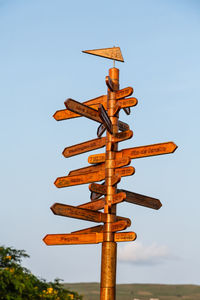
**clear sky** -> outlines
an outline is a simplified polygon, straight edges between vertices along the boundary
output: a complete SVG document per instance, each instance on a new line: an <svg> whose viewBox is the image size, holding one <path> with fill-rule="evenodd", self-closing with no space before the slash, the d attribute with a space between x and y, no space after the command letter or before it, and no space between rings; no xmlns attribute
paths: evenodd
<svg viewBox="0 0 200 300"><path fill-rule="evenodd" d="M135 231L138 237L136 242L119 244L118 258L117 281L121 283L135 282L142 283L188 283L199 284L200 224L199 220L200 202L199 193L200 105L199 88L200 66L200 1L183 1L144 1L109 1L23 0L0 0L0 29L1 41L0 54L1 66L0 70L1 128L1 187L0 191L1 211L0 226L1 230L1 244L26 250L32 257L23 262L33 273L49 280L59 277L66 282L100 281L100 261L101 245L52 246L48 248L41 239L48 233L65 233L95 225L88 222L56 216L50 211L50 206L55 202L77 205L89 201L88 185L58 189L52 184L56 178L67 174L70 170L86 166L89 153L66 159L61 155L64 148L96 137L97 123L84 118L56 122L52 117L55 111L64 108L64 100L69 97L82 102L106 93L105 77L112 66L112 61L81 53L82 50L120 46L126 63L115 63L120 70L120 88L132 86L138 103L129 117L120 112L120 119L128 123L135 134L132 139L120 144L120 149L169 141L174 141L179 147L174 154L133 160L131 165L136 169L135 175L122 179L118 187L160 199L164 207L157 211L125 203L118 205L118 214L128 217L132 220L131 230ZM92 152L101 153L103 149Z"/></svg>

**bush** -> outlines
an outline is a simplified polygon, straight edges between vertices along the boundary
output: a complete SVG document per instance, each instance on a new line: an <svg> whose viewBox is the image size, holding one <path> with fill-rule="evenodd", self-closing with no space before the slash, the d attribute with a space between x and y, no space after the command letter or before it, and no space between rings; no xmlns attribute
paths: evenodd
<svg viewBox="0 0 200 300"><path fill-rule="evenodd" d="M69 300L67 299L79 300L83 298L75 292L72 292L64 289L60 283L60 279L55 279L54 282L47 282L44 280L38 278L34 275L27 269L21 266L22 259L30 256L23 250L18 250L8 247L6 248L2 246L0 248L0 300L42 300L46 299L51 300Z"/></svg>

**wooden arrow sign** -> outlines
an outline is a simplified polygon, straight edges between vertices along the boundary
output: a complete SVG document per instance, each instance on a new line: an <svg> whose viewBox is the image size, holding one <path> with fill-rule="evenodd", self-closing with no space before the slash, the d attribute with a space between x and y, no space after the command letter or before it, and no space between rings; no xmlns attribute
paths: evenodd
<svg viewBox="0 0 200 300"><path fill-rule="evenodd" d="M121 242L134 241L137 237L136 233L134 232L118 232L120 233L115 233L114 236L114 241L117 242Z"/></svg>
<svg viewBox="0 0 200 300"><path fill-rule="evenodd" d="M120 189L119 188L118 192L122 192L126 194L126 198L124 200L127 202L142 206L158 210L159 209L160 209L162 205L160 201L157 199L150 197L135 193L126 190Z"/></svg>
<svg viewBox="0 0 200 300"><path fill-rule="evenodd" d="M59 177L55 180L54 185L55 183L56 187L61 188L71 186L84 184L103 180L105 177L105 171L101 172L95 172L83 174L72 176L67 176Z"/></svg>
<svg viewBox="0 0 200 300"><path fill-rule="evenodd" d="M112 142L117 143L115 142L119 142L130 139L130 137L131 139L133 135L133 131L132 130L128 130L126 131L115 133L112 137Z"/></svg>
<svg viewBox="0 0 200 300"><path fill-rule="evenodd" d="M105 204L105 198L100 198L102 199L98 199L94 201L82 204L77 207L82 208L93 210L95 211L103 209Z"/></svg>
<svg viewBox="0 0 200 300"><path fill-rule="evenodd" d="M57 203L55 203L51 208L52 212L57 215L73 218L85 220L99 223L100 222L105 222L107 218L107 214L95 211L93 211L89 209L80 208L68 205Z"/></svg>
<svg viewBox="0 0 200 300"><path fill-rule="evenodd" d="M106 195L107 191L107 187L106 185L102 185L94 183L90 184L89 187L90 191L96 193L100 194L100 196L102 195ZM117 194L113 195L113 202L114 200L113 204L119 203L120 202L124 200L125 200L126 197L126 193L125 192L121 192L121 190L117 190ZM94 200L92 199L91 199L92 201Z"/></svg>
<svg viewBox="0 0 200 300"><path fill-rule="evenodd" d="M75 234L49 234L44 237L43 241L44 241L46 245L67 245L86 244L96 244L102 242L103 242L103 233L98 233L94 232L96 233Z"/></svg>
<svg viewBox="0 0 200 300"><path fill-rule="evenodd" d="M122 89L117 91L115 95L117 100L127 97L132 95L134 90L133 89L132 87L126 87L128 88L124 88Z"/></svg>
<svg viewBox="0 0 200 300"><path fill-rule="evenodd" d="M105 163L101 163L103 164L92 165L94 166L89 166L85 167L70 171L68 174L68 176L82 175L90 173L99 172L99 171L101 172L105 172Z"/></svg>
<svg viewBox="0 0 200 300"><path fill-rule="evenodd" d="M98 199L103 195L95 192L94 193L91 189L91 193L90 197L91 201L94 201ZM105 185L105 181L104 181L99 185ZM89 184L89 190L90 188L91 184L90 186Z"/></svg>
<svg viewBox="0 0 200 300"><path fill-rule="evenodd" d="M128 124L119 120L118 122L118 126L120 131L126 131L130 129Z"/></svg>
<svg viewBox="0 0 200 300"><path fill-rule="evenodd" d="M89 188L91 192L94 192L102 195L106 195L107 191L107 186L102 184L99 184L93 183L89 185Z"/></svg>
<svg viewBox="0 0 200 300"><path fill-rule="evenodd" d="M173 142L165 142L167 143L162 143L144 146L137 147L125 149L118 152L116 152L116 159L119 159L125 155L132 159L133 159L152 156L166 154L172 153L177 149L177 145ZM105 161L105 153L101 154L98 154L89 156L88 158L88 162L92 164L97 163L101 163Z"/></svg>
<svg viewBox="0 0 200 300"><path fill-rule="evenodd" d="M103 138L99 138L91 140L78 144L68 147L65 148L63 152L64 157L71 157L77 155L97 149L104 147L106 143L106 139L104 136Z"/></svg>
<svg viewBox="0 0 200 300"><path fill-rule="evenodd" d="M115 174L120 176L122 177L126 176L130 176L134 174L135 172L135 168L131 166L127 167L121 168L116 168L115 170Z"/></svg>
<svg viewBox="0 0 200 300"><path fill-rule="evenodd" d="M93 244L102 243L103 241L103 234L101 231L100 233L96 232L91 232L93 233L86 233L76 234L78 233L72 234L49 234L44 237L43 241L44 241L46 245L66 245L87 244ZM114 235L114 241L116 242L120 242L133 241L137 238L136 233L132 232L116 232Z"/></svg>
<svg viewBox="0 0 200 300"><path fill-rule="evenodd" d="M65 105L69 110L79 114L93 120L97 122L102 123L102 122L99 116L99 112L96 110L90 107L72 99L68 99L64 102L65 104Z"/></svg>
<svg viewBox="0 0 200 300"><path fill-rule="evenodd" d="M111 231L113 232L125 230L128 226L129 228L129 225L127 221L125 220L119 220L119 221L112 223L111 224Z"/></svg>

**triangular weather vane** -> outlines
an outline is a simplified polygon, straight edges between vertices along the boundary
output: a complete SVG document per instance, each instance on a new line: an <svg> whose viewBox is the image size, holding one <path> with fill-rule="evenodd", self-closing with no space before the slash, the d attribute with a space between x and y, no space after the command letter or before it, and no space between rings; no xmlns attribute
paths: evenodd
<svg viewBox="0 0 200 300"><path fill-rule="evenodd" d="M113 47L111 48L104 48L100 49L88 50L82 51L84 53L90 54L103 57L114 60L124 62L124 60L121 51L119 47Z"/></svg>

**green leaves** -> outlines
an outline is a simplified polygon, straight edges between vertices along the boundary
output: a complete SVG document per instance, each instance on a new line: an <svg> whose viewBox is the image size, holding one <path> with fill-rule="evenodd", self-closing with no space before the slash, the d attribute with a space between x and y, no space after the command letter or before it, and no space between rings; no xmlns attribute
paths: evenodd
<svg viewBox="0 0 200 300"><path fill-rule="evenodd" d="M0 300L46 300L44 299L53 300L65 300L70 299L77 300L81 300L83 297L74 292L69 291L64 289L60 283L60 279L57 279L53 282L47 282L43 279L39 279L28 270L20 265L23 258L29 257L24 250L17 250L10 247L6 248L2 246L0 248Z"/></svg>

